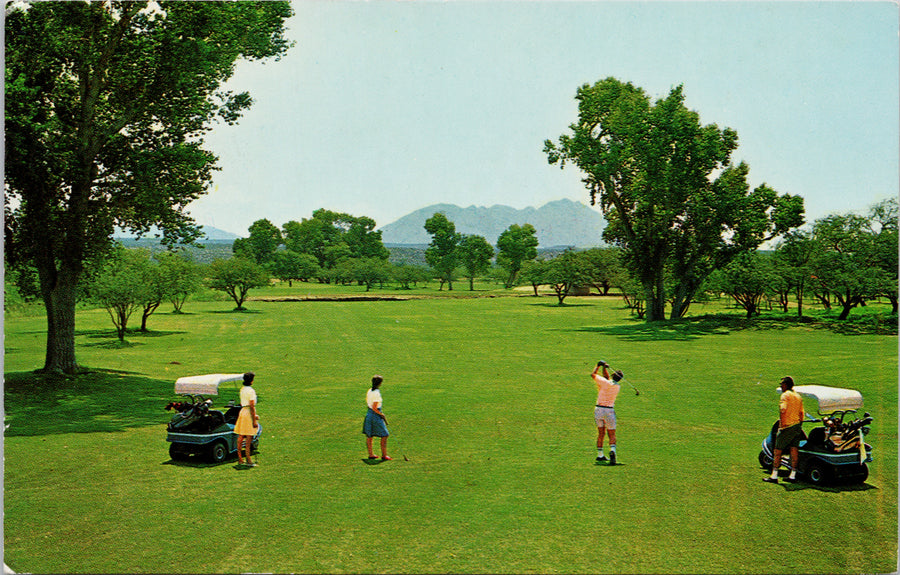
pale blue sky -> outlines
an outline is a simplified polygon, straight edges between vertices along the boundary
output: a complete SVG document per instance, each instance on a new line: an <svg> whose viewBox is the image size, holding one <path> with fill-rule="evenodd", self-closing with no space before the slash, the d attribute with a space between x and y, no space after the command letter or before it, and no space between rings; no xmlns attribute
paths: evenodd
<svg viewBox="0 0 900 575"><path fill-rule="evenodd" d="M576 118L575 90L611 75L641 87L656 100L683 83L688 107L698 112L703 123L736 129L741 143L732 160L748 162L752 187L764 182L780 191L804 196L808 222L833 212L866 211L872 203L898 194L900 146L900 50L898 46L898 5L893 2L606 2L471 1L421 2L294 1L295 16L289 21L289 35L297 44L281 62L240 64L229 88L249 91L256 101L237 126L221 126L208 136L207 146L221 158L210 194L189 207L198 222L243 235L256 219L266 218L279 226L323 208L373 217L380 227L429 204L539 206L562 197L590 203L577 168L549 166L542 151L544 139L556 140Z"/></svg>

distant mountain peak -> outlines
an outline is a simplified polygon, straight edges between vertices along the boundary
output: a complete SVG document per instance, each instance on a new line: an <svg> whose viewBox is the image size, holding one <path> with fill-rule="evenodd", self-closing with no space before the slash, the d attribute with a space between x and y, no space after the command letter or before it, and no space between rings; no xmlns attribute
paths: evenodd
<svg viewBox="0 0 900 575"><path fill-rule="evenodd" d="M432 238L424 229L424 222L436 212L444 213L455 225L458 232L470 235L480 235L495 245L500 234L512 224L522 225L528 223L535 227L540 246L545 248L559 246L592 247L601 245L601 235L605 222L601 214L579 202L568 199L561 199L548 202L540 208L529 207L517 209L504 205L495 205L488 207L471 205L465 208L450 204L436 204L422 208L380 228L383 242L387 244L402 244L415 245L428 244Z"/></svg>
<svg viewBox="0 0 900 575"><path fill-rule="evenodd" d="M241 236L214 227L201 225L200 228L204 235L201 240L219 241L236 239ZM114 237L120 239L129 239L137 237L134 233L117 228L114 232ZM156 227L152 227L150 231L143 236L146 238L153 238L160 233Z"/></svg>

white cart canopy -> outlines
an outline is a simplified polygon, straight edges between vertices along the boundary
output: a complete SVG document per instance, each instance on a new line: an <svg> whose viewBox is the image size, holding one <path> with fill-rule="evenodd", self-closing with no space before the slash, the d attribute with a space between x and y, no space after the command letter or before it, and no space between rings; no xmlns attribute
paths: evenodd
<svg viewBox="0 0 900 575"><path fill-rule="evenodd" d="M177 379L175 383L175 393L185 395L218 395L218 388L221 383L243 381L243 374L208 374L203 375L184 377Z"/></svg>
<svg viewBox="0 0 900 575"><path fill-rule="evenodd" d="M821 414L828 414L837 411L857 410L863 407L863 398L861 393L855 390L817 385L804 385L800 386L796 386L792 389L802 396L804 400L811 400L816 402L818 406L818 412ZM804 407L808 410L811 406L805 405Z"/></svg>

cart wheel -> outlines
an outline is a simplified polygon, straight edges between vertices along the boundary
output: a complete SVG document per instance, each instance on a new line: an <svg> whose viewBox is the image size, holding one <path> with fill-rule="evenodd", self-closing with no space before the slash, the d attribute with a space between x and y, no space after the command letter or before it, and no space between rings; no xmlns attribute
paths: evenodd
<svg viewBox="0 0 900 575"><path fill-rule="evenodd" d="M169 447L169 452L170 458L174 461L183 461L188 460L189 454L185 453L172 442Z"/></svg>
<svg viewBox="0 0 900 575"><path fill-rule="evenodd" d="M226 460L228 455L228 450L226 442L220 439L212 444L209 450L209 457L212 462L216 463L220 463Z"/></svg>
<svg viewBox="0 0 900 575"><path fill-rule="evenodd" d="M772 462L766 455L764 451L760 450L758 457L758 460L761 467L768 470L771 470Z"/></svg>
<svg viewBox="0 0 900 575"><path fill-rule="evenodd" d="M832 469L828 466L822 463L817 462L809 465L806 471L806 474L810 482L816 485L820 485L826 483L831 477L832 473Z"/></svg>

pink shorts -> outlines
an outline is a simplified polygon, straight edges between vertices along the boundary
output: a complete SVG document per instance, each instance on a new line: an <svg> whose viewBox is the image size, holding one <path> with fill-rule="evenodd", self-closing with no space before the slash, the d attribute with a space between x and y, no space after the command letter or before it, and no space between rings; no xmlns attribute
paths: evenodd
<svg viewBox="0 0 900 575"><path fill-rule="evenodd" d="M595 421L598 428L605 428L611 430L616 430L616 416L614 408L596 406L594 411Z"/></svg>

